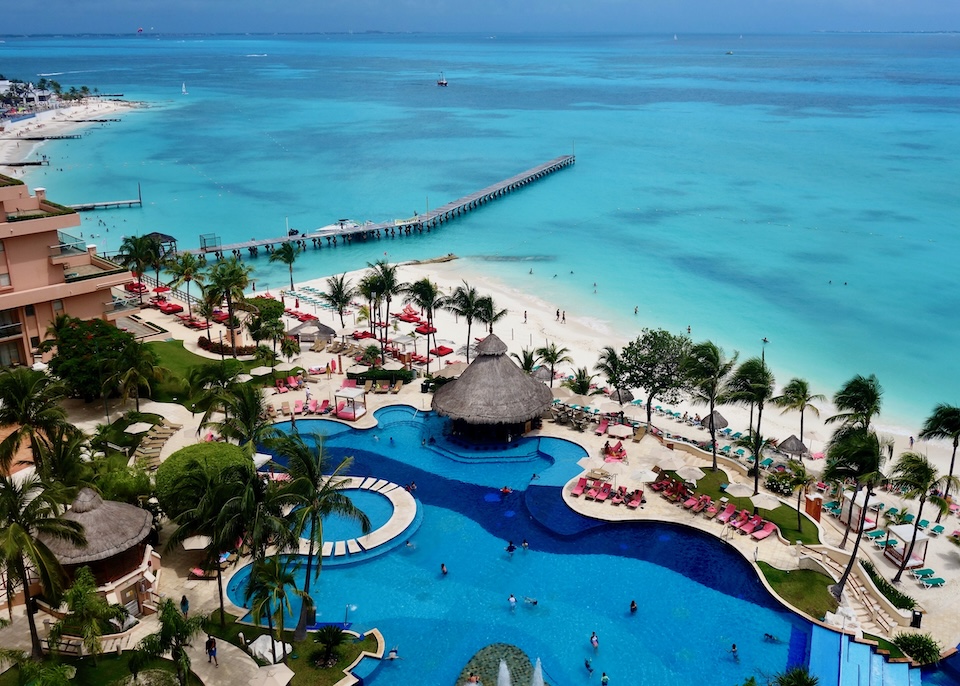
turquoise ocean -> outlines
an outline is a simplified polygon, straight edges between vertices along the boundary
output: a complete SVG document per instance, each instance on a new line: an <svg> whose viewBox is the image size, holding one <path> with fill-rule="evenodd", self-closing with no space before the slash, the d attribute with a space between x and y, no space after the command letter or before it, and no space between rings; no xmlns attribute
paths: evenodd
<svg viewBox="0 0 960 686"><path fill-rule="evenodd" d="M780 382L800 374L829 396L851 375L876 373L887 392L882 421L912 434L936 402L959 403L960 296L956 268L960 252L960 34L817 34L797 36L511 36L379 35L4 37L0 47L0 73L25 79L55 78L65 86L85 85L149 104L114 123L90 126L82 140L47 143L53 166L29 172L25 179L62 203L127 198L142 185L145 208L84 215L84 233L104 251L114 250L125 233L159 231L175 235L182 247L197 248L200 234L217 234L223 243L284 235L286 225L309 230L343 218L378 221L411 216L575 149L576 165L425 235L309 252L296 266L298 280L359 268L386 254L391 261L457 253L467 274L489 274L563 304L570 313L607 319L622 335L633 337L644 324L685 331L746 355L760 354L761 338ZM258 288L283 286L287 273L261 258L255 262ZM450 86L435 86L441 70Z"/></svg>

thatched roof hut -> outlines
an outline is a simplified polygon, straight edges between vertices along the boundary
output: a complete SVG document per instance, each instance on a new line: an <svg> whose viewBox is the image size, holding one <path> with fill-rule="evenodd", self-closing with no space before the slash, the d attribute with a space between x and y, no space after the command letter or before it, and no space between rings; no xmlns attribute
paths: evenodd
<svg viewBox="0 0 960 686"><path fill-rule="evenodd" d="M507 354L507 346L495 334L489 334L477 347L477 356L455 381L450 382L437 389L431 407L440 414L467 425L498 425L510 433L522 433L527 422L539 418L552 402L553 396L549 387L525 374Z"/></svg>
<svg viewBox="0 0 960 686"><path fill-rule="evenodd" d="M68 541L42 535L39 537L67 570L84 565L90 566L100 585L126 574L141 563L143 552L142 548L151 532L153 522L151 513L136 506L124 503L104 500L92 489L83 488L63 518L81 523L87 543L83 546L78 546Z"/></svg>

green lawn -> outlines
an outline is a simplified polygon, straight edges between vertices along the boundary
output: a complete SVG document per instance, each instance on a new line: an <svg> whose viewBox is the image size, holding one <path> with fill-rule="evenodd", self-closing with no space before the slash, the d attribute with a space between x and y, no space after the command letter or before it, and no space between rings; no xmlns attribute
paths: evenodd
<svg viewBox="0 0 960 686"><path fill-rule="evenodd" d="M757 563L771 587L786 601L814 618L822 619L827 611L834 612L837 608L837 603L827 588L834 583L830 577L812 570L799 570L785 571L777 569L764 562Z"/></svg>
<svg viewBox="0 0 960 686"><path fill-rule="evenodd" d="M61 661L74 666L78 669L71 683L75 686L110 686L131 674L127 666L128 659L132 653L129 651L119 658L115 654L101 655L95 667L91 658L76 659L72 658L65 658ZM19 686L19 671L16 667L0 674L0 686ZM146 669L158 669L175 674L175 669L172 662L164 659L152 662ZM203 686L203 682L192 672L188 681L190 686Z"/></svg>
<svg viewBox="0 0 960 686"><path fill-rule="evenodd" d="M815 524L807 517L802 517L802 530L797 529L797 510L784 504L772 511L764 510L758 511L761 515L778 526L784 539L792 543L798 540L806 544L819 544L819 533ZM729 483L729 476L721 469L714 473L708 467L703 469L705 476L697 482L696 493L710 495L715 501L722 497L726 497L740 509L754 510L749 497L739 498L733 498L726 495L721 489L721 485ZM670 476L677 478L674 472L667 472Z"/></svg>
<svg viewBox="0 0 960 686"><path fill-rule="evenodd" d="M321 646L313 642L312 633L303 642L293 643L293 653L288 658L287 664L296 674L290 682L291 686L334 686L343 676L343 669L353 662L363 650L372 651L376 649L376 639L370 636L361 641L348 641L341 646L339 659L335 666L327 669L320 669L312 666L309 661L310 654ZM219 622L219 610L212 614L208 630L214 636L239 646L238 635L241 631L248 642L266 633L266 629L236 623L237 617L227 614L227 627L221 628ZM283 637L286 642L292 642L292 632L285 631Z"/></svg>
<svg viewBox="0 0 960 686"><path fill-rule="evenodd" d="M865 633L863 635L864 639L877 642L878 646L878 650L885 650L889 652L889 657L892 659L905 657L904 653L893 643L885 638Z"/></svg>

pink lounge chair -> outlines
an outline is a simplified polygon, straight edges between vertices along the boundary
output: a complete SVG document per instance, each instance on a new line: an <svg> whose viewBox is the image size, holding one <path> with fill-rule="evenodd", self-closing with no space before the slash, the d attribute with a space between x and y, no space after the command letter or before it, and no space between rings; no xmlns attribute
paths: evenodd
<svg viewBox="0 0 960 686"><path fill-rule="evenodd" d="M276 393L287 393L288 390L282 379L277 379L275 383L276 387Z"/></svg>
<svg viewBox="0 0 960 686"><path fill-rule="evenodd" d="M324 399L315 413L318 414L324 414L329 413L331 408L329 407L330 403L328 399Z"/></svg>
<svg viewBox="0 0 960 686"><path fill-rule="evenodd" d="M692 512L697 513L702 512L706 507L712 503L712 499L710 496L704 495L699 500L696 505L692 508Z"/></svg>
<svg viewBox="0 0 960 686"><path fill-rule="evenodd" d="M340 401L337 405L334 413L337 417L343 411L346 405L346 401Z"/></svg>
<svg viewBox="0 0 960 686"><path fill-rule="evenodd" d="M747 534L751 533L759 527L763 523L763 518L759 515L753 515L744 521L734 525L739 530L741 534Z"/></svg>
<svg viewBox="0 0 960 686"><path fill-rule="evenodd" d="M683 507L686 509L692 509L700 500L700 498L694 495L692 496L683 503Z"/></svg>
<svg viewBox="0 0 960 686"><path fill-rule="evenodd" d="M709 519L712 519L717 516L718 512L717 504L711 503L707 505L704 511L704 516Z"/></svg>
<svg viewBox="0 0 960 686"><path fill-rule="evenodd" d="M316 399L312 399L307 403L307 407L305 411L306 414L317 414L318 410L318 403Z"/></svg>
<svg viewBox="0 0 960 686"><path fill-rule="evenodd" d="M758 540L762 540L764 539L773 533L777 526L773 523L768 521L764 523L763 528L750 534L753 539Z"/></svg>
<svg viewBox="0 0 960 686"><path fill-rule="evenodd" d="M295 400L294 407L293 411L295 415L303 415L304 404L302 400Z"/></svg>
<svg viewBox="0 0 960 686"><path fill-rule="evenodd" d="M717 520L722 523L727 523L733 515L737 507L732 503L728 503L723 511L718 515Z"/></svg>
<svg viewBox="0 0 960 686"><path fill-rule="evenodd" d="M594 433L599 436L605 433L609 424L609 420L604 420L600 423Z"/></svg>
<svg viewBox="0 0 960 686"><path fill-rule="evenodd" d="M611 498L611 505L619 505L625 501L628 497L628 493L625 486L620 486L613 494Z"/></svg>
<svg viewBox="0 0 960 686"><path fill-rule="evenodd" d="M626 503L628 508L635 509L642 504L643 500L643 491L638 488Z"/></svg>
<svg viewBox="0 0 960 686"><path fill-rule="evenodd" d="M593 485L584 496L587 499L595 499L602 491L608 484L599 480L595 480Z"/></svg>
<svg viewBox="0 0 960 686"><path fill-rule="evenodd" d="M581 477L571 491L571 496L579 497L584 491L587 486L587 478Z"/></svg>
<svg viewBox="0 0 960 686"><path fill-rule="evenodd" d="M288 376L286 382L287 386L292 389L299 388L300 386L297 380L294 376Z"/></svg>
<svg viewBox="0 0 960 686"><path fill-rule="evenodd" d="M612 484L606 482L598 495L594 498L596 502L603 502L607 500L611 493L612 489Z"/></svg>

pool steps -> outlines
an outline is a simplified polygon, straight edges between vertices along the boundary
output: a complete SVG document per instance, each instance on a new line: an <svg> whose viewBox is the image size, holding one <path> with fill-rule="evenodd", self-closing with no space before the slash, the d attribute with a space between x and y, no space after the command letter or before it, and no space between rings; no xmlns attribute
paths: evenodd
<svg viewBox="0 0 960 686"><path fill-rule="evenodd" d="M849 636L815 625L812 630L809 666L810 673L817 677L820 686L923 686L920 670L907 662L893 662L874 650L872 645L855 641Z"/></svg>

